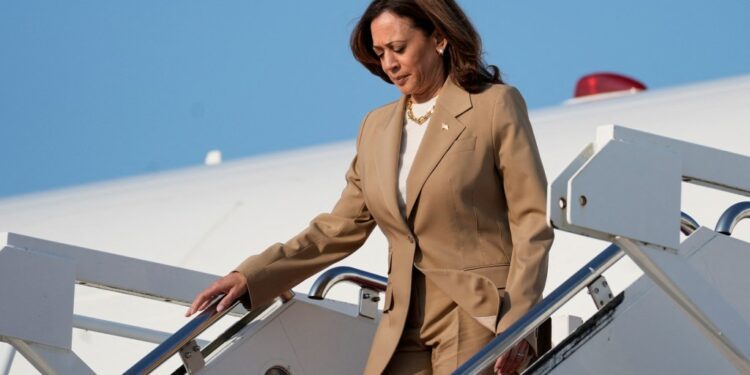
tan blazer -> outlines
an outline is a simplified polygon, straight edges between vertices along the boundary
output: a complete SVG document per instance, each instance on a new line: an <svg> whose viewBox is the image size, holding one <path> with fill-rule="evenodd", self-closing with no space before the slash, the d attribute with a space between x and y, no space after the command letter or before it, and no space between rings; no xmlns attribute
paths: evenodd
<svg viewBox="0 0 750 375"><path fill-rule="evenodd" d="M262 304L359 248L377 223L388 239L388 285L385 295L384 313L377 329L365 373L380 374L394 352L404 327L410 298L412 271L415 267L453 299L458 305L491 331L500 333L526 312L540 299L546 278L548 254L554 234L546 224L546 180L523 99L515 88L497 84L478 94L469 94L449 78L442 88L433 114L407 179L406 219L400 213L397 201L397 171L406 97L370 112L362 122L357 142L357 154L346 175L347 185L332 211L315 217L305 230L284 244L279 243L244 261L236 270L246 276L249 294L254 304Z"/></svg>

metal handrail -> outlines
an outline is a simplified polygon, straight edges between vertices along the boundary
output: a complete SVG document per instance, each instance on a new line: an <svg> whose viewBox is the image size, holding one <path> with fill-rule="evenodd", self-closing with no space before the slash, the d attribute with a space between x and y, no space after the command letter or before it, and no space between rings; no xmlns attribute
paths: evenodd
<svg viewBox="0 0 750 375"><path fill-rule="evenodd" d="M750 217L750 202L739 202L726 209L717 222L715 229L716 232L730 236L737 224L742 220Z"/></svg>
<svg viewBox="0 0 750 375"><path fill-rule="evenodd" d="M206 309L159 345L124 373L126 375L147 374L153 371L181 349L185 345L193 340L229 312L240 303L240 299L235 300L231 305L220 312L215 311L218 304L224 297L224 295L220 295L213 300ZM245 319L249 316L256 317L261 313L273 305L270 303L253 309L240 320L247 324L251 319ZM279 298L285 303L294 297L294 293L290 290L281 294ZM216 345L218 340L226 341L229 338L222 334L218 339L208 345L211 347Z"/></svg>
<svg viewBox="0 0 750 375"><path fill-rule="evenodd" d="M530 334L542 323L567 302L594 281L604 272L625 255L624 251L615 245L610 245L600 253L519 319L453 372L453 375L465 375L478 373L487 367L519 341ZM689 228L699 226L689 215L683 214L681 218L681 230L688 230L688 235L692 233Z"/></svg>
<svg viewBox="0 0 750 375"><path fill-rule="evenodd" d="M238 320L206 346L201 345L200 354L205 358L207 357L229 340L236 334L262 314L264 314L270 307L274 306L276 301L272 300L264 305L257 306L253 306L252 310L245 314L242 318ZM183 375L187 373L187 367L183 364L174 371L173 370L172 375ZM289 290L286 294L282 294L281 299L283 303L293 298L293 292Z"/></svg>
<svg viewBox="0 0 750 375"><path fill-rule="evenodd" d="M680 229L683 234L687 236L691 234L695 231L700 227L699 223L689 215L687 213L681 212Z"/></svg>
<svg viewBox="0 0 750 375"><path fill-rule="evenodd" d="M527 313L456 370L453 374L473 374L479 372L488 366L517 342L528 335L563 305L601 275L606 270L624 256L624 251L615 245L610 245L540 302Z"/></svg>
<svg viewBox="0 0 750 375"><path fill-rule="evenodd" d="M225 314L231 308L217 314L215 308L223 296L214 301L202 313L178 331L132 367L124 374L142 374L151 372L178 351L183 346L192 340ZM349 282L378 291L385 291L387 284L387 278L376 274L350 267L343 266L329 269L319 276L310 290L309 297L313 299L323 299L333 286L341 282ZM236 324L201 351L203 355L207 355L239 330ZM250 317L255 317L270 306L270 304L254 310L238 321L239 325L243 326L251 321ZM282 301L289 301L294 295L291 290L281 295ZM180 367L175 373L184 373L184 367ZM235 301L233 307L240 301Z"/></svg>
<svg viewBox="0 0 750 375"><path fill-rule="evenodd" d="M239 303L238 299L229 307L220 312L215 311L218 304L224 297L224 294L215 298L206 309L159 345L140 360L124 373L126 375L147 374L151 372L176 353L184 346L208 328L225 315Z"/></svg>
<svg viewBox="0 0 750 375"><path fill-rule="evenodd" d="M385 291L387 284L387 278L379 275L351 267L342 266L329 269L318 277L311 288L309 293L309 298L314 299L323 299L333 286L341 282L348 282L353 283L361 287L364 287L379 291Z"/></svg>

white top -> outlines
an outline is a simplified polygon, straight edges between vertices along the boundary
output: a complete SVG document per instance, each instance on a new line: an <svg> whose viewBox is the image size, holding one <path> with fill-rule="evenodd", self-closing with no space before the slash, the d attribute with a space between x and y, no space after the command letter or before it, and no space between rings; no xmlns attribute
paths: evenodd
<svg viewBox="0 0 750 375"><path fill-rule="evenodd" d="M406 186L407 178L418 150L420 144L431 119L429 119L421 125L420 125L408 118L405 110L405 125L402 132L398 170L398 202L401 213L405 218L406 200L407 195ZM426 114L429 110L433 108L437 99L437 95L431 99L423 103L413 103L412 110L414 116L418 118Z"/></svg>

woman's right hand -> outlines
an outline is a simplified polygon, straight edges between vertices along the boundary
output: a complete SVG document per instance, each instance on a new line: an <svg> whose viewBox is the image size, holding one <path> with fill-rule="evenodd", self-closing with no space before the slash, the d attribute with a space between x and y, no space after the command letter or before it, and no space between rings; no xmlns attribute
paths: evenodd
<svg viewBox="0 0 750 375"><path fill-rule="evenodd" d="M217 311L222 311L228 307L238 298L247 293L246 282L245 277L241 274L237 272L233 272L217 280L197 295L185 315L187 317L199 311L204 310L215 297L221 294L225 294L225 296L221 301L217 307Z"/></svg>

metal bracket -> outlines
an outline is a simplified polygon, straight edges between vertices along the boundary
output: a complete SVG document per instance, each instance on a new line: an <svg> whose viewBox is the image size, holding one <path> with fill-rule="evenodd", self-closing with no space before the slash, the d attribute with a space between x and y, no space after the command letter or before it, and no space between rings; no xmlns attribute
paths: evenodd
<svg viewBox="0 0 750 375"><path fill-rule="evenodd" d="M368 288L364 287L360 289L359 315L372 319L376 318L378 311L378 303L380 299L378 291Z"/></svg>
<svg viewBox="0 0 750 375"><path fill-rule="evenodd" d="M603 275L600 276L590 284L588 286L588 291L592 298L598 310L600 310L608 303L613 299L613 295L606 279Z"/></svg>
<svg viewBox="0 0 750 375"><path fill-rule="evenodd" d="M201 349L197 342L193 339L179 349L179 354L181 358L185 368L188 374L192 374L202 369L205 365L205 360L202 353L201 354Z"/></svg>

